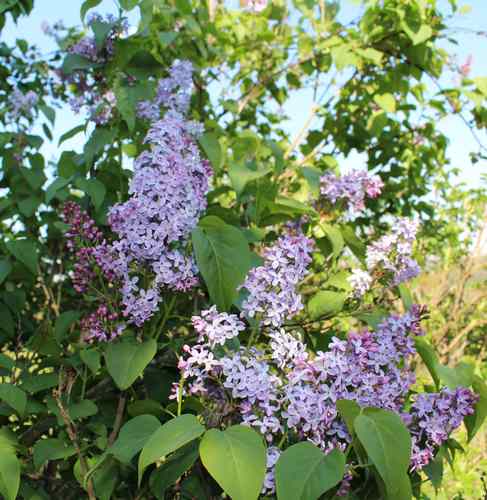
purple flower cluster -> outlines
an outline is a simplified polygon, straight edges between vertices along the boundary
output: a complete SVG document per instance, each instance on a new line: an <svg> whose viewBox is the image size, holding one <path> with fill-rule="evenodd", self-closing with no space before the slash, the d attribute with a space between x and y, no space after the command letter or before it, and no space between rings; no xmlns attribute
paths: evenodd
<svg viewBox="0 0 487 500"><path fill-rule="evenodd" d="M375 279L379 280L388 285L396 286L417 276L420 272L419 264L411 257L418 227L418 222L407 218L398 218L392 223L392 231L367 247L366 258L367 272L356 268L348 279L356 297L362 296L371 286Z"/></svg>
<svg viewBox="0 0 487 500"><path fill-rule="evenodd" d="M37 105L39 99L37 93L33 91L29 91L25 94L16 87L9 96L8 100L11 108L10 112L12 120L17 120L22 117L31 118L36 105Z"/></svg>
<svg viewBox="0 0 487 500"><path fill-rule="evenodd" d="M262 320L263 324L270 325L277 327L281 326L285 320L291 318L301 311L303 307L301 296L297 292L297 286L307 273L307 266L311 261L311 253L313 249L313 242L301 233L297 232L288 234L279 238L276 244L264 250L264 265L252 269L249 273L241 288L245 288L249 292L242 305L243 312L250 318L256 317Z"/></svg>
<svg viewBox="0 0 487 500"><path fill-rule="evenodd" d="M152 122L157 121L160 117L161 108L169 109L180 113L185 114L189 108L192 85L192 64L188 61L180 61L178 60L173 63L169 76L158 81L156 96L153 101L143 101L138 104L138 117L146 119Z"/></svg>
<svg viewBox="0 0 487 500"><path fill-rule="evenodd" d="M106 305L102 304L97 309L97 310L81 320L80 325L83 338L85 342L101 341L105 342L113 340L122 334L126 324L121 323L115 324L118 319L118 314L115 312L110 312Z"/></svg>
<svg viewBox="0 0 487 500"><path fill-rule="evenodd" d="M94 13L89 16L87 24L92 27L94 23L101 23L109 26L110 29L104 42L103 47L98 47L95 38L91 36L86 36L82 38L77 42L71 46L69 50L72 54L76 54L89 60L96 63L103 63L113 57L114 53L114 41L127 31L128 27L126 20L118 21L113 15L108 14L105 18L99 14Z"/></svg>
<svg viewBox="0 0 487 500"><path fill-rule="evenodd" d="M209 399L215 405L220 404L228 416L236 421L257 428L269 441L268 466L263 493L274 492L273 468L281 451L274 444L281 441L286 430L301 439L313 442L326 453L335 448L344 450L350 442L348 431L337 410L336 403L339 399L353 400L363 407L378 407L399 413L411 430L415 445L411 468L420 468L430 461L433 452L461 422L464 416L471 413L476 397L467 389L458 389L454 392L445 389L441 393L419 395L409 412L405 410L407 397L416 379L409 363L415 354L414 337L423 334L419 323L425 310L415 305L406 314L388 316L373 332L368 330L350 333L346 339L333 338L327 351L310 354L300 339L282 329L271 332L266 350L251 347L218 354L212 347L238 335L243 328L235 315L220 314L213 308L192 320L199 334L198 344L193 347L185 346L179 365L184 383L183 394L179 394L179 386L174 387L178 398L187 393ZM351 476L347 473L340 487L341 494L345 494L350 485ZM233 409L228 410L228 401L232 401Z"/></svg>
<svg viewBox="0 0 487 500"><path fill-rule="evenodd" d="M410 414L403 416L411 432L413 444L412 451L412 470L418 470L427 465L434 455L436 449L447 440L452 431L459 427L465 417L472 414L474 406L479 397L466 388L459 387L454 390L444 388L438 393L427 393L419 394L411 407Z"/></svg>
<svg viewBox="0 0 487 500"><path fill-rule="evenodd" d="M192 256L187 254L188 238L206 207L206 197L212 172L208 162L201 158L197 144L194 138L201 128L199 124L187 120L181 112L187 108L178 97L164 94L164 100L167 110L163 118L153 122L144 141L150 148L141 153L134 163L134 175L129 187L130 198L126 202L113 206L108 214L111 228L119 237L111 246L112 260L111 267L122 284L121 288L124 313L135 325L140 326L154 314L161 299L161 288L166 287L173 290L185 291L198 284L196 264ZM164 89L168 87L178 95L189 96L191 87L182 90L182 85L192 83L186 72L191 70L188 63L176 62L171 70L171 78L178 81L180 85L161 85ZM151 283L145 288L141 286L140 270ZM158 97L156 103L163 103Z"/></svg>
<svg viewBox="0 0 487 500"><path fill-rule="evenodd" d="M359 212L365 210L365 197L373 198L377 197L382 191L383 183L379 176L370 174L366 171L356 170L348 174L342 176L338 176L330 172L325 173L320 179L321 186L320 190L322 195L334 204L339 200L343 200L353 212Z"/></svg>
<svg viewBox="0 0 487 500"><path fill-rule="evenodd" d="M199 341L208 343L211 348L217 345L224 345L226 341L239 335L241 331L245 330L245 324L235 315L224 313L218 313L216 306L212 306L209 310L203 311L200 316L194 316L192 319L193 327L199 335Z"/></svg>
<svg viewBox="0 0 487 500"><path fill-rule="evenodd" d="M97 277L106 280L110 283L115 279L111 266L111 259L109 247L103 238L103 234L86 212L81 209L76 203L68 202L63 206L63 219L69 227L65 235L67 241L66 245L69 251L75 255L75 262L72 277L73 287L77 293L85 293L91 291L95 291L97 295L97 302L101 302L96 311L83 318L80 323L83 340L87 342L112 340L120 335L125 328L125 324L118 321L118 305L115 301L108 310L107 305L109 298L100 296L100 292L96 291L93 287L96 283Z"/></svg>

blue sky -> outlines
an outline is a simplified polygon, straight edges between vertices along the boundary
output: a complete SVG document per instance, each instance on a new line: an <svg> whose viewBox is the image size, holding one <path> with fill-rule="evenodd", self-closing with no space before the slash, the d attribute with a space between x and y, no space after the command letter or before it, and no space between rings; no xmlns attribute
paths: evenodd
<svg viewBox="0 0 487 500"><path fill-rule="evenodd" d="M31 15L20 19L16 26L9 20L2 34L2 40L11 43L17 38L26 38L29 42L37 45L44 54L55 49L55 43L43 33L40 27L42 21L53 23L61 18L66 26L80 24L80 13L81 0L36 0L34 9ZM480 173L487 173L487 162L482 162L472 165L469 158L469 152L477 149L475 141L466 127L458 117L452 115L442 120L439 126L449 139L448 155L453 167L457 167L462 171L457 181L465 182L472 187L480 187ZM472 35L467 32L460 31L455 34L460 43L455 47L446 47L449 51L453 50L460 62L464 62L471 53L473 57L471 76L487 76L487 34L482 37ZM286 107L284 112L294 118L287 125L290 135L295 135L307 119L312 102L312 93L304 91L295 94ZM469 13L457 16L452 24L453 27L487 31L487 0L473 0L467 3L472 8ZM59 137L62 133L81 123L81 117L77 116L67 107L58 111L54 133L55 137ZM364 156L352 153L347 159L340 159L340 164L344 169L364 167ZM352 0L342 0L341 16L351 20L358 11L357 2ZM117 12L116 0L104 0L96 10L100 12ZM62 151L53 144L44 146L44 153L50 159L56 161ZM79 136L61 145L63 149L81 149L84 140ZM481 130L478 134L483 143L487 145L487 134ZM131 22L135 23L138 17L136 8L131 14ZM440 4L448 8L449 0L438 0Z"/></svg>

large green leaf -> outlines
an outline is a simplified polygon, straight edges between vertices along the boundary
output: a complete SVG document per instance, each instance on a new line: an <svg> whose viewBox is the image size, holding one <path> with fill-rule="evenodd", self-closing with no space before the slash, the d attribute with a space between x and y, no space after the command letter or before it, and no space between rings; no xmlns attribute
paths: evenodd
<svg viewBox="0 0 487 500"><path fill-rule="evenodd" d="M12 384L6 383L2 383L0 386L0 399L6 403L11 407L22 417L25 412L27 402L27 398L24 391L18 387Z"/></svg>
<svg viewBox="0 0 487 500"><path fill-rule="evenodd" d="M154 357L157 351L157 343L153 338L143 343L136 343L128 341L115 342L108 345L105 352L105 357L107 369L117 386L122 390L124 390L131 386L134 381L140 376L145 368Z"/></svg>
<svg viewBox="0 0 487 500"><path fill-rule="evenodd" d="M75 454L76 452L75 448L71 445L67 445L60 439L52 438L50 439L44 439L40 440L34 445L33 452L33 456L34 466L36 469L40 469L44 463L50 460L54 460L65 459Z"/></svg>
<svg viewBox="0 0 487 500"><path fill-rule="evenodd" d="M416 350L425 364L430 374L434 381L437 388L439 388L440 379L436 369L439 363L436 353L434 349L430 343L423 338L419 337L414 338Z"/></svg>
<svg viewBox="0 0 487 500"><path fill-rule="evenodd" d="M222 488L233 500L256 500L261 490L266 470L266 450L261 437L255 431L248 427L236 425L222 431L212 429L205 433L200 445L200 455L203 465Z"/></svg>
<svg viewBox="0 0 487 500"><path fill-rule="evenodd" d="M128 464L137 453L143 448L147 441L161 425L158 418L152 415L140 415L128 421L121 429L117 439L113 445L109 448L108 452L112 454L116 459L124 463Z"/></svg>
<svg viewBox="0 0 487 500"><path fill-rule="evenodd" d="M315 500L335 486L342 480L345 470L345 455L340 451L336 449L326 455L317 447L309 442L301 442L290 447L283 452L276 465L275 476L278 500Z"/></svg>
<svg viewBox="0 0 487 500"><path fill-rule="evenodd" d="M242 231L235 227L227 224L215 216L209 216L200 220L198 227L192 231L192 240L197 264L207 286L211 298L221 311L228 310L237 297L237 287L241 285L251 265L251 255L247 241Z"/></svg>
<svg viewBox="0 0 487 500"><path fill-rule="evenodd" d="M312 319L329 317L341 311L346 300L347 294L339 292L324 290L326 291L320 291L311 298L308 304L308 311Z"/></svg>
<svg viewBox="0 0 487 500"><path fill-rule="evenodd" d="M10 273L12 269L12 266L9 260L5 259L1 259L0 262L0 286L2 283L7 277Z"/></svg>
<svg viewBox="0 0 487 500"><path fill-rule="evenodd" d="M470 415L465 418L465 423L468 434L468 440L471 441L481 427L487 416L487 384L479 376L475 376L472 385L475 392L479 395L479 399L476 404L474 410L474 414Z"/></svg>
<svg viewBox="0 0 487 500"><path fill-rule="evenodd" d="M62 342L72 324L79 319L81 315L80 311L71 310L62 313L56 318L54 331L57 342Z"/></svg>
<svg viewBox="0 0 487 500"><path fill-rule="evenodd" d="M388 500L410 500L412 496L411 489L407 472L410 464L411 446L411 438L408 430L398 415L390 411L372 408L368 408L355 418L354 427L356 434L384 482L388 493Z"/></svg>
<svg viewBox="0 0 487 500"><path fill-rule="evenodd" d="M222 152L220 144L217 135L208 131L199 137L199 142L206 154L208 159L211 163L214 169L217 171L221 168L222 158Z"/></svg>
<svg viewBox="0 0 487 500"><path fill-rule="evenodd" d="M352 400L337 400L336 405L341 417L345 422L348 430L352 435L354 432L354 421L356 417L360 414L361 410L360 406L356 402Z"/></svg>
<svg viewBox="0 0 487 500"><path fill-rule="evenodd" d="M37 274L38 261L37 246L35 242L31 240L25 239L19 239L10 241L6 244L9 251L12 255L26 266L33 274Z"/></svg>
<svg viewBox="0 0 487 500"><path fill-rule="evenodd" d="M12 447L2 443L0 446L0 493L4 498L6 500L16 500L20 484L20 464Z"/></svg>
<svg viewBox="0 0 487 500"><path fill-rule="evenodd" d="M253 181L265 176L272 171L272 167L267 167L259 169L258 170L256 162L239 163L235 162L230 165L229 172L229 176L234 189L238 195L242 194L247 184Z"/></svg>
<svg viewBox="0 0 487 500"><path fill-rule="evenodd" d="M177 451L167 460L151 474L149 483L151 490L158 500L165 500L165 493L166 489L177 481L195 462L199 456L199 449L197 441L193 441Z"/></svg>
<svg viewBox="0 0 487 500"><path fill-rule="evenodd" d="M145 444L139 458L138 471L140 484L145 469L151 464L175 451L188 443L201 436L205 430L194 415L185 414L171 420L155 431Z"/></svg>

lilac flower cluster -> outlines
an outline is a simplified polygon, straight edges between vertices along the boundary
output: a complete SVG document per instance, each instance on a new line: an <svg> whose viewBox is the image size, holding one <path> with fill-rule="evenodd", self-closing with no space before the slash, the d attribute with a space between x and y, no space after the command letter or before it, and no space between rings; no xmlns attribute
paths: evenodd
<svg viewBox="0 0 487 500"><path fill-rule="evenodd" d="M366 258L367 272L356 268L348 279L354 290L354 295L359 298L370 288L375 279L381 280L389 285L396 286L417 276L420 272L419 266L412 256L413 246L418 228L418 222L405 218L397 218L392 225L392 231L367 247Z"/></svg>
<svg viewBox="0 0 487 500"><path fill-rule="evenodd" d="M84 37L74 44L69 49L72 54L76 54L89 60L96 63L106 63L114 54L114 41L127 31L128 25L126 20L118 21L113 15L108 14L105 18L99 14L94 13L89 16L87 24L92 27L94 23L100 23L111 26L104 43L104 47L97 47L95 37L89 36Z"/></svg>
<svg viewBox="0 0 487 500"><path fill-rule="evenodd" d="M297 286L307 273L306 267L311 261L311 253L313 249L313 242L301 233L297 232L288 234L279 238L276 244L264 251L264 265L252 269L241 287L246 289L249 293L242 305L243 312L250 318L257 317L262 319L263 324L279 327L286 320L297 314L303 307L301 297L297 292Z"/></svg>
<svg viewBox="0 0 487 500"><path fill-rule="evenodd" d="M11 108L10 113L12 119L17 121L20 117L31 118L36 105L37 105L39 98L36 92L32 91L29 91L25 94L16 87L9 96L8 100Z"/></svg>
<svg viewBox="0 0 487 500"><path fill-rule="evenodd" d="M103 235L92 218L75 203L67 202L63 208L63 219L69 227L65 234L67 248L76 257L72 277L73 286L76 292L81 294L91 291L98 277L112 283L115 277L110 265L110 252L107 242L103 239ZM98 302L102 302L95 311L82 319L80 323L83 340L87 342L112 340L120 335L125 328L125 324L119 321L119 317L117 312L119 305L115 302L107 308L109 297L100 297L98 291L97 296Z"/></svg>
<svg viewBox="0 0 487 500"><path fill-rule="evenodd" d="M472 414L474 405L479 397L466 388L459 387L454 390L444 388L438 393L429 393L419 394L411 407L410 414L403 417L408 425L412 435L412 470L418 470L427 465L434 455L436 449L447 440L452 431L460 426L465 417Z"/></svg>
<svg viewBox="0 0 487 500"><path fill-rule="evenodd" d="M365 209L365 197L374 198L380 194L384 184L379 176L370 174L366 171L356 170L348 174L342 176L338 176L330 172L325 173L320 179L320 190L322 195L334 204L339 200L343 200L353 212L359 212Z"/></svg>
<svg viewBox="0 0 487 500"><path fill-rule="evenodd" d="M105 342L110 341L120 336L125 328L125 323L115 323L118 319L118 314L115 312L110 312L106 305L102 304L97 309L97 310L81 320L80 325L83 338L85 342L101 341Z"/></svg>
<svg viewBox="0 0 487 500"><path fill-rule="evenodd" d="M156 99L157 106L164 105L167 110L163 118L152 123L145 139L150 148L139 155L134 164L134 175L129 187L130 198L126 202L113 206L109 213L109 225L118 238L111 246L112 259L105 262L114 272L120 282L125 316L139 327L154 314L161 299L161 289L165 287L179 291L186 291L198 284L196 263L186 250L189 236L206 207L206 196L212 171L208 162L201 158L195 137L201 130L200 125L186 119L182 112L187 111L191 87L183 89L183 85L191 85L190 64L176 62L171 69L171 83L160 84L161 91ZM150 282L148 287L141 287L140 270Z"/></svg>
<svg viewBox="0 0 487 500"><path fill-rule="evenodd" d="M334 337L327 352L309 353L299 337L282 329L271 332L267 350L251 347L218 354L211 348L220 340L236 337L243 329L236 315L220 314L213 308L192 319L199 334L198 343L194 347L185 346L179 365L184 383L183 394L179 393L179 386L175 386L175 397L181 397L187 393L205 398L222 407L222 412L235 421L257 428L269 441L268 464L263 493L271 494L274 490L273 468L281 451L274 444L281 441L285 431L290 431L301 440L310 440L327 453L335 448L344 450L350 442L348 431L337 410L336 403L339 399L353 400L363 407L376 407L390 410L400 414L412 432L415 446L411 465L413 469L421 468L431 459L434 449L446 440L451 432L459 426L464 416L471 413L476 397L467 389L459 389L454 392L444 389L440 394L419 395L409 412L405 410L406 399L415 380L410 361L415 354L414 337L423 334L420 324L424 309L414 305L406 314L388 316L374 331L351 332L345 340ZM350 486L351 476L348 472L340 486L340 494L345 495ZM228 401L232 402L233 408L228 409ZM221 390L227 391L227 397Z"/></svg>
<svg viewBox="0 0 487 500"><path fill-rule="evenodd" d="M137 109L139 117L154 122L160 118L160 113L162 107L184 114L187 112L190 103L192 84L192 73L193 71L191 63L187 61L175 61L172 66L168 77L158 81L156 96L153 101L143 101L139 103Z"/></svg>

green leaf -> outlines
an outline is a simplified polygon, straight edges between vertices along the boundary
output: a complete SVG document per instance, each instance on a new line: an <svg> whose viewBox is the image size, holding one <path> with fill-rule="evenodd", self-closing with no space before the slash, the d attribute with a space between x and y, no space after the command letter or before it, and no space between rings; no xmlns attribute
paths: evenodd
<svg viewBox="0 0 487 500"><path fill-rule="evenodd" d="M40 189L46 180L46 177L43 171L43 159L39 165L34 168L21 167L20 171L22 175L26 180L31 188L34 190ZM32 158L38 158L37 154Z"/></svg>
<svg viewBox="0 0 487 500"><path fill-rule="evenodd" d="M261 490L266 471L266 450L261 437L251 428L239 425L228 427L224 432L213 428L206 432L200 444L200 455L202 463L211 475L225 492L234 500L256 500Z"/></svg>
<svg viewBox="0 0 487 500"><path fill-rule="evenodd" d="M80 11L80 17L82 22L84 22L84 19L86 15L87 11L99 5L102 1L103 0L85 0L82 5Z"/></svg>
<svg viewBox="0 0 487 500"><path fill-rule="evenodd" d="M138 471L140 485L144 471L151 464L175 451L188 443L201 436L205 430L194 415L185 414L171 420L155 431L146 443L143 448L139 458Z"/></svg>
<svg viewBox="0 0 487 500"><path fill-rule="evenodd" d="M418 29L417 29L406 22L402 24L404 30L407 34L413 43L413 45L418 45L425 42L432 37L433 33L432 27L426 24L421 24Z"/></svg>
<svg viewBox="0 0 487 500"><path fill-rule="evenodd" d="M479 376L475 376L472 384L474 392L479 395L479 399L475 405L473 414L465 417L465 423L468 434L468 441L471 441L481 427L487 416L487 384Z"/></svg>
<svg viewBox="0 0 487 500"><path fill-rule="evenodd" d="M422 360L425 364L429 372L432 377L437 388L439 388L440 384L440 378L436 370L439 363L436 353L432 345L423 338L417 336L414 340L416 349Z"/></svg>
<svg viewBox="0 0 487 500"><path fill-rule="evenodd" d="M476 77L472 79L477 88L483 95L487 97L487 77Z"/></svg>
<svg viewBox="0 0 487 500"><path fill-rule="evenodd" d="M129 464L133 457L142 449L149 439L161 425L157 417L150 415L140 415L126 422L121 429L118 437L114 444L107 450L111 454L122 463Z"/></svg>
<svg viewBox="0 0 487 500"><path fill-rule="evenodd" d="M177 32L169 32L165 31L167 32L160 32L159 35L159 40L162 47L165 47L169 45L178 37L179 33Z"/></svg>
<svg viewBox="0 0 487 500"><path fill-rule="evenodd" d="M0 493L4 498L6 500L16 500L20 484L20 471L21 469L19 461L16 456L14 450L9 446L5 446L4 444L0 446Z"/></svg>
<svg viewBox="0 0 487 500"><path fill-rule="evenodd" d="M199 457L199 449L197 441L193 441L177 451L167 460L151 474L149 482L151 490L158 500L165 500L165 493L168 487L175 483L187 471L188 471Z"/></svg>
<svg viewBox="0 0 487 500"><path fill-rule="evenodd" d="M35 275L37 274L38 262L37 246L35 242L31 240L25 239L19 239L17 240L11 240L6 243L7 248L14 257L21 262Z"/></svg>
<svg viewBox="0 0 487 500"><path fill-rule="evenodd" d="M280 457L276 465L275 476L278 500L316 500L323 494L335 486L342 480L345 470L345 455L340 451L335 449L326 455L317 447L309 442L300 442L286 449Z"/></svg>
<svg viewBox="0 0 487 500"><path fill-rule="evenodd" d="M24 391L18 387L12 384L4 383L0 383L0 399L6 403L11 407L21 416L23 416L25 412L27 401L26 395Z"/></svg>
<svg viewBox="0 0 487 500"><path fill-rule="evenodd" d="M0 262L0 286L6 278L7 278L10 273L12 269L12 266L9 260L5 259L1 259Z"/></svg>
<svg viewBox="0 0 487 500"><path fill-rule="evenodd" d="M69 75L77 70L83 70L93 68L99 66L99 65L88 59L77 54L67 54L63 62L62 70L65 75Z"/></svg>
<svg viewBox="0 0 487 500"><path fill-rule="evenodd" d="M215 216L208 216L200 220L198 227L192 231L192 240L197 264L206 284L211 298L221 311L228 310L237 297L237 288L243 281L251 265L251 255L247 241L243 233L235 227L227 224Z"/></svg>
<svg viewBox="0 0 487 500"><path fill-rule="evenodd" d="M324 233L326 238L330 243L331 247L331 255L335 258L339 256L343 249L345 244L345 242L341 232L339 228L330 224L321 224L320 227Z"/></svg>
<svg viewBox="0 0 487 500"><path fill-rule="evenodd" d="M55 119L56 114L54 109L51 107L43 104L39 106L39 108L51 124L52 125L54 125Z"/></svg>
<svg viewBox="0 0 487 500"><path fill-rule="evenodd" d="M46 190L45 197L46 204L49 204L54 197L56 196L57 192L65 187L70 183L70 179L65 179L61 177L59 177L53 181Z"/></svg>
<svg viewBox="0 0 487 500"><path fill-rule="evenodd" d="M86 126L84 125L80 125L73 128L67 132L62 135L61 136L59 140L58 145L59 146L64 142L69 139L77 135L77 134L86 130Z"/></svg>
<svg viewBox="0 0 487 500"><path fill-rule="evenodd" d="M101 365L100 360L101 356L98 350L91 348L93 349L84 349L80 351L80 357L83 362L90 370L94 374L96 374L100 368Z"/></svg>
<svg viewBox="0 0 487 500"><path fill-rule="evenodd" d="M26 217L31 217L34 215L42 201L39 197L35 196L31 196L18 202L19 211Z"/></svg>
<svg viewBox="0 0 487 500"><path fill-rule="evenodd" d="M62 313L56 318L54 330L55 336L58 343L62 342L72 324L78 320L81 316L81 312L72 310Z"/></svg>
<svg viewBox="0 0 487 500"><path fill-rule="evenodd" d="M34 466L38 471L47 461L54 460L64 459L68 458L76 453L75 447L66 445L61 439L52 438L50 439L44 439L40 440L34 445L33 452L33 458Z"/></svg>
<svg viewBox="0 0 487 500"><path fill-rule="evenodd" d="M325 290L317 293L311 298L308 304L308 309L311 319L314 319L330 317L341 311L345 302L347 295L346 293L337 292Z"/></svg>
<svg viewBox="0 0 487 500"><path fill-rule="evenodd" d="M359 260L364 261L366 253L366 247L364 243L357 237L354 230L350 225L344 225L340 227L341 233L345 242L352 252Z"/></svg>
<svg viewBox="0 0 487 500"><path fill-rule="evenodd" d="M106 193L106 188L104 184L97 179L93 178L88 180L86 179L78 178L75 183L75 185L89 195L92 202L96 210L100 208L104 200Z"/></svg>
<svg viewBox="0 0 487 500"><path fill-rule="evenodd" d="M105 352L105 357L107 369L117 386L122 390L129 388L142 373L145 368L154 357L157 351L157 343L154 339L150 339L143 343L134 343L127 341L116 342L108 345Z"/></svg>
<svg viewBox="0 0 487 500"><path fill-rule="evenodd" d="M207 132L202 135L199 139L199 143L205 152L207 157L211 163L214 169L217 171L221 168L222 158L222 153L221 146L219 142L218 137L215 133Z"/></svg>
<svg viewBox="0 0 487 500"><path fill-rule="evenodd" d="M255 162L249 162L245 164L237 163L231 163L229 170L229 176L233 187L237 194L240 196L248 183L265 176L273 170L270 166L263 169L257 169L257 166Z"/></svg>
<svg viewBox="0 0 487 500"><path fill-rule="evenodd" d="M33 394L57 386L59 382L59 378L57 373L37 373L33 374L30 374L22 378L22 388L23 390Z"/></svg>
<svg viewBox="0 0 487 500"><path fill-rule="evenodd" d="M369 457L376 467L386 486L389 500L412 500L411 488L407 474L410 462L411 446L411 437L405 425L397 414L389 411L371 408L367 408L354 419L354 428L357 436L367 453Z"/></svg>
<svg viewBox="0 0 487 500"><path fill-rule="evenodd" d="M471 385L473 381L475 368L471 363L461 362L454 368L449 367L438 363L436 370L440 378L450 389L454 389L458 387L467 387Z"/></svg>
<svg viewBox="0 0 487 500"><path fill-rule="evenodd" d="M336 405L340 415L344 421L350 434L354 434L354 426L353 426L355 418L360 414L361 410L360 406L354 401L341 399L337 401Z"/></svg>
<svg viewBox="0 0 487 500"><path fill-rule="evenodd" d="M412 294L410 290L405 283L401 283L398 287L398 288L403 305L406 310L409 310L412 306L414 302Z"/></svg>
<svg viewBox="0 0 487 500"><path fill-rule="evenodd" d="M116 135L117 131L114 127L110 129L106 128L97 127L93 132L84 147L84 153L85 161L88 167L92 166L93 161L97 155L101 154L107 145L112 145Z"/></svg>
<svg viewBox="0 0 487 500"><path fill-rule="evenodd" d="M378 106L380 106L384 111L389 112L391 113L396 111L396 103L395 99L393 95L389 93L384 93L386 94L378 95L378 94L374 96L374 100Z"/></svg>
<svg viewBox="0 0 487 500"><path fill-rule="evenodd" d="M97 20L91 23L91 27L95 36L95 43L98 50L100 50L104 45L107 37L110 32L115 24Z"/></svg>

